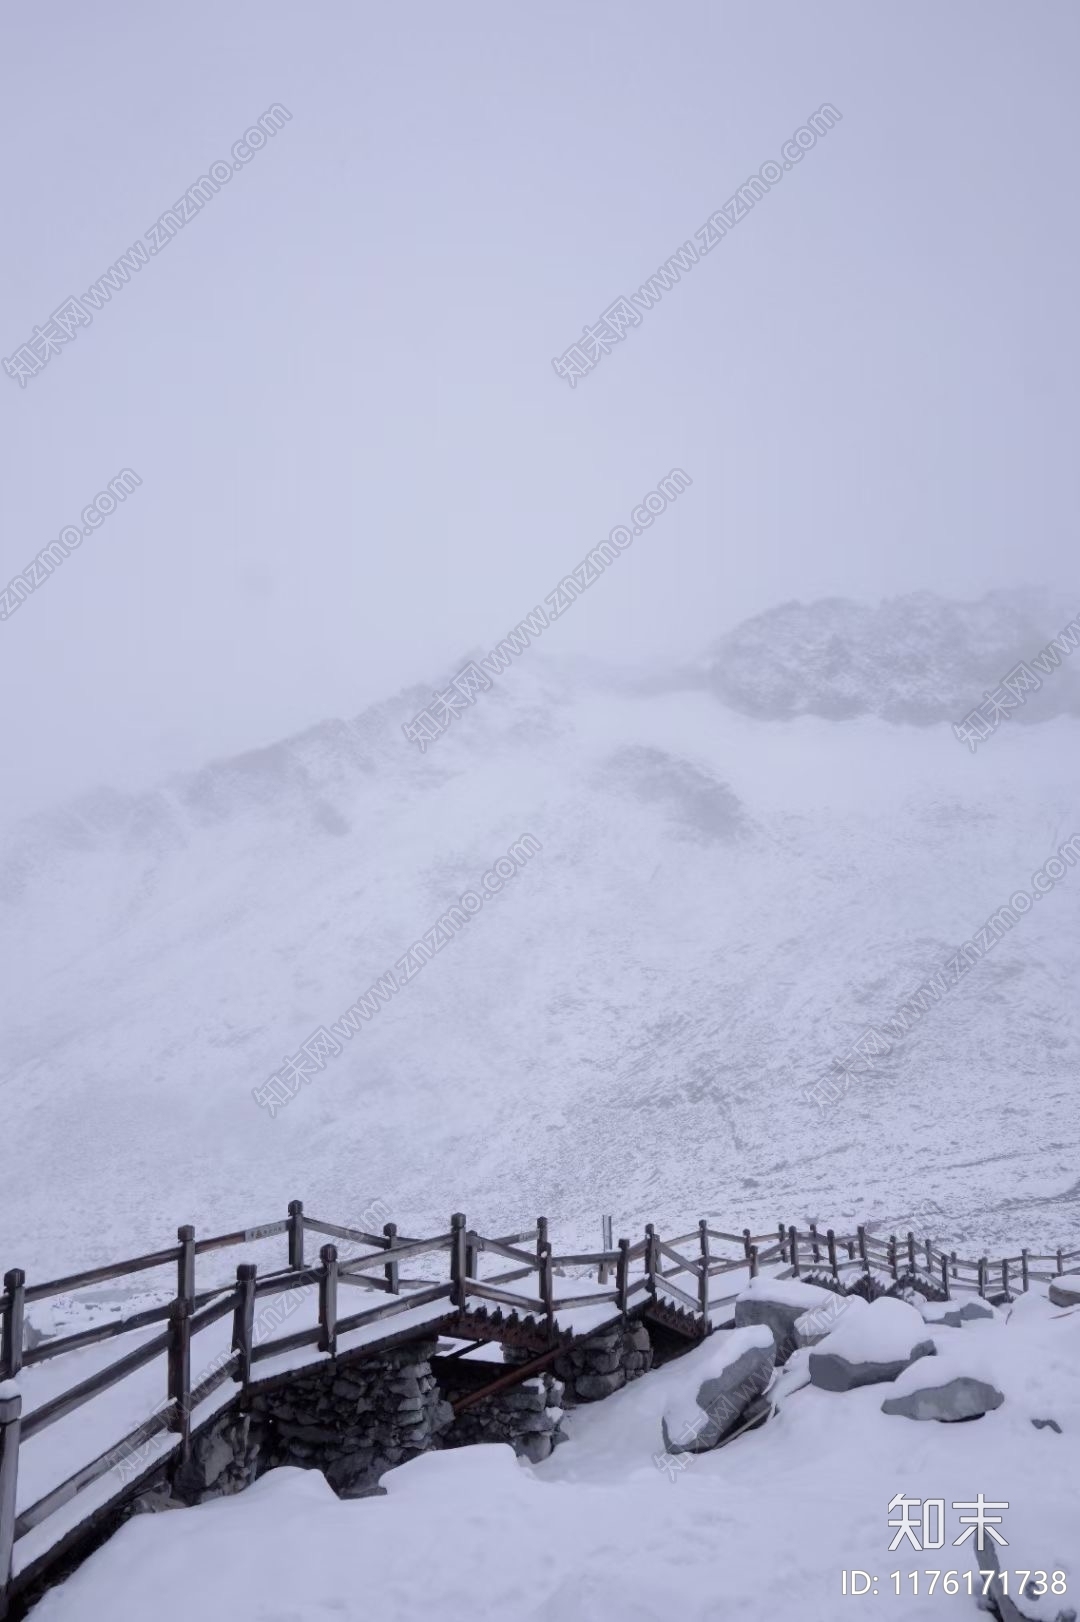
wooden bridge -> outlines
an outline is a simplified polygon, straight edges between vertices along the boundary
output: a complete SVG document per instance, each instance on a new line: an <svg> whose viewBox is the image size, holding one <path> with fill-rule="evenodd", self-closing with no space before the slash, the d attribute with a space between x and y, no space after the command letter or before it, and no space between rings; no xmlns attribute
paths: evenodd
<svg viewBox="0 0 1080 1622"><path fill-rule="evenodd" d="M971 1293L1002 1301L1077 1264L1080 1250L966 1260L910 1233L885 1240L860 1227L852 1234L779 1224L770 1234L726 1233L700 1221L691 1232L663 1239L649 1223L642 1238L592 1252L554 1253L544 1217L530 1231L489 1238L468 1227L464 1214L452 1215L448 1231L427 1239L400 1236L392 1222L377 1234L316 1220L295 1200L283 1219L204 1239L184 1225L174 1246L45 1282L29 1284L19 1268L4 1274L0 1376L0 1615L79 1555L163 1467L189 1457L192 1435L230 1406L244 1407L257 1392L323 1360L356 1361L416 1338L443 1337L461 1343L456 1356L489 1341L532 1355L469 1393L461 1407L530 1375L568 1346L629 1318L643 1318L661 1332L691 1343L732 1322L735 1298L756 1275L805 1279L843 1293L885 1294L913 1284L940 1299ZM160 1268L175 1269L175 1295L144 1311L24 1347L26 1306ZM250 1260L237 1265L235 1282L197 1289L197 1259L280 1236L287 1241L287 1264L261 1274ZM343 1312L345 1297L355 1290L382 1298ZM306 1236L323 1238L317 1264L306 1261ZM121 1354L105 1362L94 1349L114 1339ZM274 1335L292 1317L297 1327ZM191 1377L195 1349L201 1372ZM77 1412L77 1427L61 1424Z"/></svg>

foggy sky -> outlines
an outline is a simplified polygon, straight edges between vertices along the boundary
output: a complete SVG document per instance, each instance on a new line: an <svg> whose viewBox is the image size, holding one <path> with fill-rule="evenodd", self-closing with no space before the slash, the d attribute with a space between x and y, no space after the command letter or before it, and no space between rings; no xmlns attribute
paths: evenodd
<svg viewBox="0 0 1080 1622"><path fill-rule="evenodd" d="M617 659L686 659L744 616L797 596L876 596L928 587L960 598L1023 582L1076 583L1076 91L1080 22L1072 4L434 4L81 4L18 1L4 9L2 356L10 356L71 294L81 294L276 102L292 113L288 122L24 389L0 371L0 429L7 460L0 586L19 571L125 467L144 482L0 628L5 814L105 781L132 787L434 679L467 647L490 648L673 467L694 484L545 637L545 647ZM550 364L618 295L632 293L825 102L843 118L573 391Z"/></svg>

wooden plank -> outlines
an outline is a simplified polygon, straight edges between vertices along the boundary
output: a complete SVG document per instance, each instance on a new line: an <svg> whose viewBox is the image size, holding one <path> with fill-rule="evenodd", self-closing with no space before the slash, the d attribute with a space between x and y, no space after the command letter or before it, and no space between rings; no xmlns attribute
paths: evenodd
<svg viewBox="0 0 1080 1622"><path fill-rule="evenodd" d="M450 1248L452 1235L448 1233L432 1239L419 1240L396 1246L369 1257L353 1258L342 1266L342 1270L358 1271L367 1266L383 1266L391 1260L399 1262L420 1255Z"/></svg>
<svg viewBox="0 0 1080 1622"><path fill-rule="evenodd" d="M78 1470L44 1495L19 1515L16 1522L16 1539L23 1536L117 1464L126 1454L135 1452L148 1441L169 1428L170 1410L166 1408L159 1411L92 1461ZM118 1495L124 1491L121 1485L118 1489Z"/></svg>
<svg viewBox="0 0 1080 1622"><path fill-rule="evenodd" d="M220 1297L191 1315L190 1324L192 1336L233 1311L236 1303L236 1291L232 1287L221 1292Z"/></svg>
<svg viewBox="0 0 1080 1622"><path fill-rule="evenodd" d="M671 1272L689 1271L695 1274L699 1274L701 1264L698 1258L688 1258L676 1251L667 1243L656 1237L655 1241L657 1252L678 1264ZM658 1267L657 1272L659 1277L671 1276Z"/></svg>
<svg viewBox="0 0 1080 1622"><path fill-rule="evenodd" d="M27 1304L60 1293L67 1293L94 1283L106 1281L133 1273L176 1263L180 1254L180 1248L175 1246L168 1249L147 1254L120 1262L106 1265L26 1288L25 1297Z"/></svg>
<svg viewBox="0 0 1080 1622"><path fill-rule="evenodd" d="M318 1268L306 1268L294 1272L290 1270L285 1272L271 1275L265 1275L259 1278L256 1285L256 1295L260 1297L271 1294L278 1294L317 1285L319 1276Z"/></svg>
<svg viewBox="0 0 1080 1622"><path fill-rule="evenodd" d="M28 1439L155 1358L167 1353L172 1339L171 1331L167 1331L59 1395L37 1409L24 1419L22 1429L24 1439Z"/></svg>
<svg viewBox="0 0 1080 1622"><path fill-rule="evenodd" d="M493 1253L520 1264L528 1264L535 1270L538 1265L536 1255L520 1250L496 1240L489 1239L471 1232L470 1241L474 1249Z"/></svg>
<svg viewBox="0 0 1080 1622"><path fill-rule="evenodd" d="M499 1236L496 1242L505 1245L515 1245L533 1242L538 1238L538 1230L535 1228L514 1234Z"/></svg>
<svg viewBox="0 0 1080 1622"><path fill-rule="evenodd" d="M614 1307L618 1308L618 1292L610 1289L606 1289L579 1296L573 1296L553 1300L553 1308L555 1313L571 1311L575 1308L605 1303L609 1303Z"/></svg>
<svg viewBox="0 0 1080 1622"><path fill-rule="evenodd" d="M286 1232L289 1227L289 1219L281 1219L273 1222L257 1225L195 1242L195 1254L200 1255L246 1243L253 1243Z"/></svg>
<svg viewBox="0 0 1080 1622"><path fill-rule="evenodd" d="M383 1306L353 1315L340 1321L338 1325L339 1338L355 1329L374 1322L398 1315L415 1307L425 1305L440 1299L451 1299L451 1284L439 1284L409 1297L397 1297ZM422 1333L422 1327L411 1332L419 1337Z"/></svg>
<svg viewBox="0 0 1080 1622"><path fill-rule="evenodd" d="M689 1308L695 1315L699 1310L698 1302L694 1297L667 1281L659 1281L657 1287L657 1295L661 1296L670 1294L675 1296Z"/></svg>
<svg viewBox="0 0 1080 1622"><path fill-rule="evenodd" d="M369 1234L361 1231L324 1222L305 1216L304 1221L305 1229L335 1238L357 1243L364 1243L383 1249L388 1248L388 1242L384 1235Z"/></svg>
<svg viewBox="0 0 1080 1622"><path fill-rule="evenodd" d="M256 1363L292 1350L298 1349L310 1345L317 1345L321 1329L317 1325L309 1329L299 1330L289 1335L252 1347L252 1364Z"/></svg>
<svg viewBox="0 0 1080 1622"><path fill-rule="evenodd" d="M467 1294L470 1298L475 1297L515 1308L520 1308L531 1313L543 1313L545 1304L540 1298L525 1296L499 1289L471 1279L468 1284Z"/></svg>
<svg viewBox="0 0 1080 1622"><path fill-rule="evenodd" d="M371 1277L365 1274L349 1274L339 1263L338 1270L338 1279L341 1284L373 1290L385 1293L398 1293L391 1290L389 1279Z"/></svg>
<svg viewBox="0 0 1080 1622"><path fill-rule="evenodd" d="M467 1394L453 1403L455 1417L486 1398L519 1384L532 1377L552 1363L565 1349L561 1346L557 1346L524 1364L514 1366L489 1383Z"/></svg>
<svg viewBox="0 0 1080 1622"><path fill-rule="evenodd" d="M57 1355L135 1331L168 1318L173 1303L169 1302L157 1307L151 1308L127 1318L41 1343L23 1354L23 1364L28 1367L50 1359Z"/></svg>

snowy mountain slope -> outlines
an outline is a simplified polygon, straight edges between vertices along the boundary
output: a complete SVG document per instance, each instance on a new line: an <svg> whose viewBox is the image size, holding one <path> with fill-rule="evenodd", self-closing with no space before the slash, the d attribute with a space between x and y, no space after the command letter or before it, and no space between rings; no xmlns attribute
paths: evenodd
<svg viewBox="0 0 1080 1622"><path fill-rule="evenodd" d="M18 830L0 861L7 1166L0 1257L41 1274L165 1240L183 1219L213 1231L282 1214L290 1196L337 1222L383 1197L404 1230L438 1232L453 1208L491 1231L548 1212L558 1236L593 1241L604 1209L630 1234L646 1219L680 1226L706 1211L759 1231L785 1219L873 1217L988 1246L1059 1243L1080 1232L1077 1105L1080 864L1069 872L831 1109L807 1103L804 1092L865 1028L883 1021L1080 829L1076 718L1002 729L973 756L944 724L912 726L884 719L877 685L855 719L763 719L726 703L697 675L586 680L530 651L421 757L399 730L430 696L426 689L132 798L101 793ZM394 993L272 1120L251 1095L315 1030L340 1016L526 833L542 846ZM811 610L779 611L771 647L776 664L795 669ZM762 680L760 658L748 654L742 689ZM919 599L915 640L926 643L927 599Z"/></svg>

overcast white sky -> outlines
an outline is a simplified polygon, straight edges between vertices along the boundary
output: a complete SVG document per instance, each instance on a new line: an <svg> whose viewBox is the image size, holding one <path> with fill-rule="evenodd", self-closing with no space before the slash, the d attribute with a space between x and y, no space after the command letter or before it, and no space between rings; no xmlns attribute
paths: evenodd
<svg viewBox="0 0 1080 1622"><path fill-rule="evenodd" d="M545 637L546 645L614 658L682 658L746 615L792 597L934 589L966 597L1003 584L1076 581L1076 100L1080 12L1070 3L541 4L139 3L9 0L4 17L2 355L10 356L68 295L83 293L274 102L293 118L24 390L0 372L0 431L7 458L0 586L21 569L125 466L144 484L0 629L5 805L13 812L101 781L136 785L432 679L465 647L493 644L672 467L685 467L695 485ZM631 293L825 101L843 119L573 392L550 364L618 294Z"/></svg>

